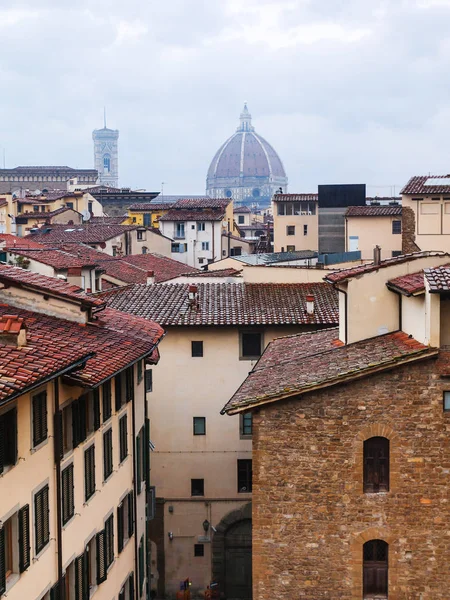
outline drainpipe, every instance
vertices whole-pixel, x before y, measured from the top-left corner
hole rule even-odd
[[[138,545],[139,545],[137,524],[138,522],[137,499],[138,484],[137,479],[137,468],[136,445],[136,420],[135,397],[134,393],[131,401],[132,407],[132,420],[133,442],[133,455],[132,453],[133,464],[134,496],[133,494],[134,512],[134,535],[135,557],[135,591],[138,596],[139,593],[139,554]],[[134,364],[133,366],[133,374],[134,372]]]
[[[60,446],[61,434],[60,427],[59,388],[59,378],[54,379],[54,452],[55,466],[56,488],[56,503],[57,525],[57,533],[56,537],[57,547],[57,570],[58,590],[61,591],[63,572],[62,559],[62,505],[61,482],[61,469]]]

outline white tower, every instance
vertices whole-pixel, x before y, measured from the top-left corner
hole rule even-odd
[[[97,171],[99,176],[98,183],[111,187],[118,187],[118,145],[119,131],[110,129],[106,127],[106,112],[104,118],[104,126],[102,129],[94,130],[92,135],[94,143],[94,166]]]

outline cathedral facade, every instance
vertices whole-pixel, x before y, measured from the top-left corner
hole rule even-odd
[[[251,116],[245,103],[240,119],[240,124],[236,131],[217,151],[208,169],[206,187],[206,194],[213,198],[230,198],[240,204],[268,204],[274,193],[281,188],[283,192],[287,191],[288,180],[281,160],[275,150],[266,140],[256,133],[251,121]]]
[[[106,127],[106,118],[104,127],[93,131],[92,135],[94,143],[94,164],[95,168],[98,172],[98,183],[110,187],[117,188],[119,180],[118,169],[118,145],[119,131],[110,129]]]

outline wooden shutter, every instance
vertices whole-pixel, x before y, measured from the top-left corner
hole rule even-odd
[[[29,518],[29,505],[27,504],[18,511],[18,523],[19,533],[18,537],[19,545],[19,569],[20,573],[24,572],[30,565],[30,536],[29,525],[30,527]]]
[[[5,533],[3,527],[0,530],[0,594],[3,594],[6,590],[6,572],[5,549]]]
[[[137,493],[139,494],[141,493],[142,473],[142,453],[141,448],[142,442],[141,437],[141,433],[140,431],[136,439],[136,474],[137,480],[136,485]]]
[[[131,538],[134,532],[134,494],[132,491],[128,493],[128,537]]]
[[[99,429],[100,425],[100,400],[99,389],[97,388],[93,390],[93,400],[94,422],[94,430],[96,431]]]
[[[63,526],[73,517],[74,513],[74,487],[73,464],[71,464],[62,471],[62,514]]]
[[[134,599],[135,598],[134,591],[134,573],[131,573],[128,580],[129,588],[129,597],[130,599]]]
[[[55,434],[54,441],[54,449],[55,463],[62,459],[64,455],[63,428],[63,414],[61,410],[57,411],[54,416],[54,430]],[[58,436],[56,436],[56,432],[58,432]]]
[[[87,434],[86,410],[87,409],[86,402],[88,397],[82,396],[78,399],[79,405],[78,415],[79,419],[79,442],[82,442],[86,440]]]
[[[97,584],[101,584],[103,582],[107,579],[107,562],[106,558],[107,554],[106,543],[106,534],[105,529],[96,534],[97,572]]]
[[[119,435],[120,449],[119,447],[120,453],[120,462],[123,462],[127,456],[128,452],[128,432],[127,419],[127,415],[124,415],[119,422]]]
[[[47,544],[49,540],[49,502],[48,495],[49,489],[47,484],[46,486],[36,493],[34,498],[35,508],[35,544],[36,554],[38,554]]]
[[[119,600],[125,600],[126,596],[125,598],[125,588],[122,588],[119,593]]]
[[[147,515],[147,520],[152,520],[155,518],[156,506],[156,493],[155,486],[151,486],[148,488]]]
[[[103,418],[103,422],[106,422],[111,416],[111,380],[109,380],[104,383],[102,388]]]
[[[4,430],[4,457],[3,455],[4,465],[13,465],[17,463],[17,408],[13,408],[5,414],[6,420]]]
[[[80,426],[79,412],[80,408],[78,400],[73,401],[71,406],[72,410],[72,445],[74,449],[79,445],[80,441],[80,433],[79,424]]]
[[[85,451],[84,459],[85,457],[85,499],[86,501],[94,494],[95,490],[95,446],[94,444]]]
[[[128,402],[132,400],[134,400],[134,367],[132,366],[127,369],[125,373],[126,383],[126,395],[127,393],[126,401]]]
[[[113,562],[114,560],[114,516],[112,513],[108,518],[105,523],[106,548],[106,564],[108,568]]]
[[[112,437],[112,429],[110,429],[104,433],[103,438],[103,465],[104,481],[110,476],[113,470],[113,460]]]
[[[89,599],[88,571],[89,565],[88,556],[86,552],[85,552],[79,556],[75,559],[75,600],[86,600],[86,595]]]
[[[32,401],[33,419],[33,446],[35,447],[47,439],[47,392],[42,392],[33,397]]]
[[[144,537],[142,536],[140,541],[139,548],[139,597],[141,597],[143,592],[144,576],[145,578],[144,571]]]
[[[120,410],[120,409],[122,405],[122,378],[120,374],[115,376],[115,407],[116,411]]]
[[[62,579],[61,582],[57,582],[50,590],[50,600],[65,600],[65,594],[64,579]]]
[[[122,502],[117,509],[117,519],[118,541],[118,553],[122,552],[124,545],[124,507]]]

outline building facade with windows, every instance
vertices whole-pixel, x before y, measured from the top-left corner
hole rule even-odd
[[[71,179],[76,179],[82,185],[95,185],[98,178],[98,171],[95,169],[76,169],[65,166],[19,166],[19,167],[0,169],[0,193],[12,193],[16,192],[54,190],[68,189],[68,184]]]
[[[447,524],[450,517],[448,502],[448,464],[450,416],[449,355],[450,309],[448,299],[450,283],[449,255],[442,252],[423,252],[335,272],[325,278],[338,289],[340,302],[339,328],[275,339],[222,411],[231,415],[253,414],[253,597],[263,600],[291,598],[293,588],[299,597],[355,600],[370,599],[399,600],[409,595],[424,600],[447,599],[450,570],[447,559],[450,548]]]
[[[381,260],[397,256],[402,253],[402,206],[392,204],[387,206],[352,206],[347,209],[345,215],[346,251],[361,251],[361,260],[373,260],[374,246],[379,246],[381,250]]]
[[[106,127],[106,120],[105,118],[104,128],[93,131],[92,136],[94,144],[94,164],[95,168],[98,173],[98,184],[117,188],[119,179],[118,158],[118,145],[119,131],[110,129]]]
[[[0,264],[0,353],[2,357],[0,382],[0,598],[47,600],[87,600],[94,595],[101,600],[146,598],[150,577],[147,566],[150,562],[146,518],[151,517],[149,469],[146,450],[150,441],[144,386],[146,365],[157,362],[162,329],[154,323],[106,308],[103,301],[87,296],[77,287],[58,280]]]
[[[190,576],[193,593],[202,592],[213,578],[219,581],[221,590],[228,598],[249,598],[251,577],[252,424],[250,415],[243,415],[241,419],[224,419],[218,414],[224,402],[243,381],[269,341],[282,335],[321,328],[337,323],[337,300],[335,290],[329,284],[249,285],[242,283],[208,283],[206,277],[197,284],[165,284],[124,288],[109,295],[109,304],[119,310],[157,320],[167,331],[162,358],[152,372],[152,381],[147,382],[149,413],[152,426],[151,480],[156,487],[157,515],[150,529],[156,557],[153,567],[159,594],[174,595],[181,581]]]
[[[289,252],[303,250],[308,250],[317,251],[319,246],[318,213],[318,194],[289,194],[275,193],[272,198],[273,224],[274,246],[274,252]]]

